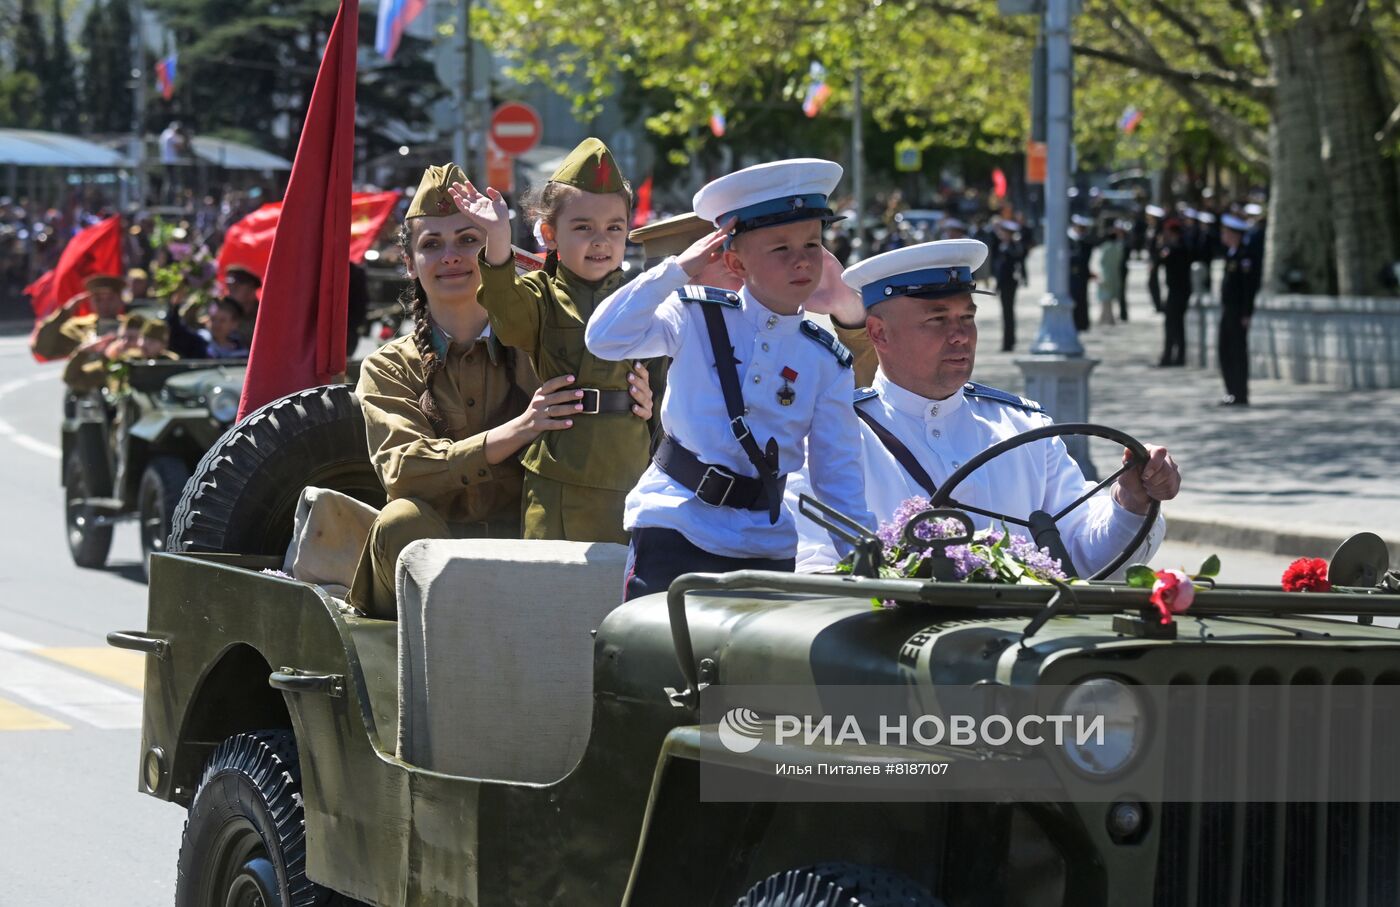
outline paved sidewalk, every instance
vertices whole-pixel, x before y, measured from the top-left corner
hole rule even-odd
[[[1081,337],[1087,356],[1101,360],[1090,379],[1090,421],[1118,428],[1145,442],[1168,446],[1183,472],[1183,489],[1178,499],[1165,506],[1170,539],[1279,554],[1329,556],[1339,541],[1357,531],[1375,531],[1389,542],[1394,558],[1400,561],[1400,391],[1350,391],[1325,386],[1251,380],[1249,407],[1217,407],[1223,388],[1212,349],[1207,369],[1196,368],[1194,313],[1188,314],[1188,367],[1156,369],[1162,343],[1162,317],[1153,312],[1146,289],[1146,264],[1135,259],[1129,266],[1129,323],[1093,328]],[[1024,381],[1012,358],[1024,354],[1037,333],[1044,268],[1039,254],[1030,263],[1032,283],[1018,295],[1018,353],[1000,353],[1001,318],[995,300],[983,305],[975,380],[1023,393]],[[1095,461],[1102,474],[1117,464]]]

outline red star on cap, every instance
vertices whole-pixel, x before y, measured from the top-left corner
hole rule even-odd
[[[606,185],[610,179],[610,168],[608,160],[605,158],[598,162],[595,172],[595,183],[599,185]]]
[[[445,215],[450,214],[454,206],[448,197],[440,197],[437,202],[436,206],[439,213]]]

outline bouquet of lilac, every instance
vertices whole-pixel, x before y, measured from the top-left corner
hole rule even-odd
[[[953,563],[958,581],[1014,584],[1019,583],[1045,584],[1067,580],[1059,561],[1028,539],[1011,533],[1003,526],[999,529],[986,529],[976,532],[969,543],[949,546],[944,553]],[[884,578],[918,578],[928,575],[923,569],[926,560],[935,554],[936,548],[908,544],[905,539],[905,528],[913,518],[932,508],[928,498],[914,497],[904,501],[896,511],[891,521],[881,524],[877,534],[884,546],[884,565],[880,571]],[[956,519],[923,521],[915,526],[914,536],[928,541],[960,537],[965,529]]]

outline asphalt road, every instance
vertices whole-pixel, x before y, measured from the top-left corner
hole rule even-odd
[[[171,902],[184,811],[136,792],[140,713],[141,656],[108,648],[103,641],[108,630],[144,628],[146,598],[135,525],[118,526],[109,569],[84,571],[72,565],[65,543],[59,470],[58,432],[62,395],[57,365],[36,366],[19,337],[0,337],[0,514],[0,702],[0,783],[6,815],[0,826],[0,907],[47,904],[147,907]],[[1226,581],[1276,582],[1288,558],[1220,550]],[[1194,568],[1212,551],[1192,545],[1168,545],[1154,561],[1159,565]]]

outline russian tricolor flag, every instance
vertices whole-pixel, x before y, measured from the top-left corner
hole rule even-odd
[[[831,94],[831,89],[825,80],[825,68],[821,63],[814,61],[811,65],[809,72],[809,86],[803,101],[802,108],[805,115],[809,118],[813,118],[818,115]]]
[[[1137,127],[1143,119],[1143,113],[1132,105],[1128,105],[1120,116],[1118,126],[1121,131],[1126,134],[1131,134]]]
[[[375,43],[375,50],[387,59],[392,59],[396,51],[403,33],[409,23],[421,13],[427,4],[427,0],[380,0]]]
[[[709,126],[712,132],[715,137],[723,137],[727,130],[727,124],[725,116],[721,108],[717,106],[712,108],[709,122]]]
[[[154,69],[159,90],[163,99],[167,101],[172,100],[176,76],[177,60],[177,55],[173,50],[170,55],[156,63]]]

